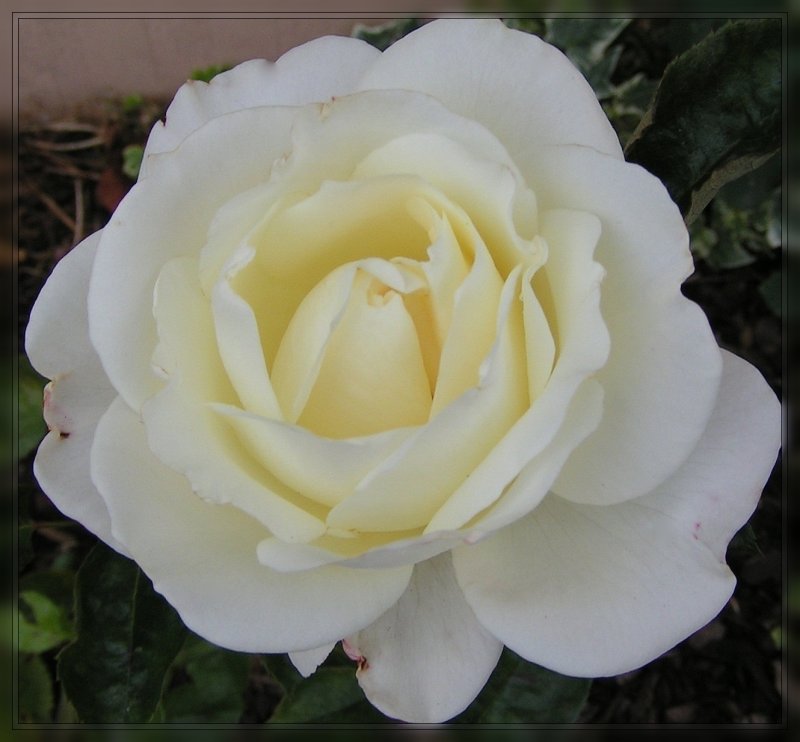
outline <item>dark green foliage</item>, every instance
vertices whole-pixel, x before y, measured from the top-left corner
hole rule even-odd
[[[452,721],[456,723],[484,724],[493,723],[527,723],[558,724],[575,722],[586,700],[591,684],[591,680],[564,676],[524,660],[510,650],[505,648],[492,677],[478,697],[468,709]]]
[[[281,701],[270,719],[270,723],[382,723],[391,721],[374,708],[366,699],[356,679],[355,667],[322,666],[313,675],[294,684],[292,688]]]
[[[690,223],[724,184],[754,169],[779,148],[781,141],[781,24],[779,19],[734,21],[726,25],[675,59],[666,70],[651,106],[626,150],[627,159],[640,164],[662,179]]]
[[[19,658],[18,671],[18,720],[23,723],[45,723],[51,720],[54,705],[53,686],[51,675],[42,658],[36,654],[21,654]]]
[[[176,612],[153,588],[149,580],[134,563],[99,543],[90,553],[78,572],[76,585],[77,639],[60,653],[58,664],[58,675],[81,720],[90,723],[138,723],[150,720],[160,699],[166,672],[185,639],[186,631]]]
[[[229,651],[215,646],[191,634],[173,664],[173,681],[169,689],[164,695],[162,706],[163,721],[170,723],[238,723],[244,704],[244,694],[248,679],[250,655]]]
[[[73,588],[73,574],[66,571],[34,572],[21,579],[19,585],[19,619],[17,635],[19,649],[24,652],[44,652],[54,648],[74,638],[74,630],[72,618]]]
[[[563,50],[586,77],[599,99],[610,97],[614,91],[611,80],[621,52],[621,46],[611,47],[621,32],[631,23],[629,18],[553,18],[545,20],[546,28],[545,40]]]

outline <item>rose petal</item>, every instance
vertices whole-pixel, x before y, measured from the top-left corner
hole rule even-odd
[[[568,143],[580,144],[622,159],[619,141],[590,86],[570,61],[558,50],[530,34],[508,29],[498,19],[480,20],[441,20],[430,23],[392,45],[367,71],[358,85],[359,90],[399,88],[424,92],[441,101],[452,111],[480,122],[497,135],[516,161],[519,154],[534,154],[542,145]]]
[[[482,627],[467,604],[454,577],[449,555],[445,554],[416,565],[408,588],[397,603],[370,626],[347,638],[348,653],[359,658],[358,680],[371,703],[388,716],[418,723],[438,723],[453,717],[469,705],[487,681],[500,656],[503,646]]]
[[[242,442],[265,468],[298,493],[324,505],[333,506],[351,493],[360,480],[395,450],[413,433],[413,429],[396,429],[360,438],[342,439],[331,439],[319,436],[303,428],[251,414],[229,405],[212,404],[211,408],[225,417],[237,432]]]
[[[726,354],[725,372],[717,405],[696,451],[670,480],[646,497],[610,506],[577,505],[552,495],[525,518],[476,545],[454,549],[453,558],[458,580],[481,623],[513,650],[530,660],[562,673],[588,677],[620,674],[649,662],[707,623],[724,607],[736,581],[724,562],[724,548],[730,535],[747,520],[768,474],[780,440],[780,407],[761,377],[747,363]]]
[[[252,309],[231,287],[230,280],[237,270],[231,266],[227,275],[223,275],[213,288],[211,304],[214,318],[216,340],[222,362],[242,405],[251,412],[281,421],[284,417],[269,376],[261,343],[258,322]]]
[[[312,502],[301,497],[260,467],[250,457],[230,426],[209,407],[208,403],[218,401],[229,404],[236,399],[219,358],[210,306],[200,290],[196,260],[181,257],[166,264],[159,277],[155,300],[155,311],[160,336],[159,355],[170,380],[169,384],[144,404],[142,414],[146,422],[149,445],[160,459],[175,470],[184,473],[200,496],[217,503],[231,502],[262,522],[279,537],[289,540],[312,540],[324,531],[321,509]]]
[[[349,538],[327,534],[311,543],[289,543],[273,538],[268,538],[259,543],[258,550],[259,560],[265,565],[282,572],[302,571],[328,564],[336,564],[356,568],[372,568],[379,569],[417,563],[441,554],[461,542],[472,540],[469,533],[455,531],[421,534],[418,530],[407,536],[402,532],[394,532],[390,534],[354,533]],[[484,534],[477,532],[476,539]]]
[[[99,422],[92,453],[92,476],[108,506],[116,535],[152,580],[156,590],[164,594],[190,629],[213,643],[242,652],[280,652],[311,649],[332,642],[369,624],[396,602],[407,586],[411,570],[408,566],[384,570],[352,570],[334,566],[292,575],[279,574],[257,563],[256,548],[266,531],[262,525],[233,507],[208,504],[194,494],[185,478],[161,464],[148,448],[144,428],[135,414],[118,398]]]
[[[491,350],[496,338],[498,309],[503,289],[503,282],[481,237],[460,209],[451,209],[451,213],[443,221],[442,235],[451,246],[455,242],[472,262],[469,272],[453,294],[451,315],[442,346],[431,412],[432,418],[470,389],[478,386],[481,365]],[[460,234],[460,240],[455,237],[454,228]]]
[[[479,383],[442,411],[410,438],[360,483],[355,492],[332,509],[327,520],[330,527],[368,531],[396,531],[424,526],[456,487],[470,475],[476,461],[482,460],[528,406],[524,361],[521,318],[512,305],[519,283],[519,274],[516,270],[505,283],[497,314],[496,341],[481,370]]]
[[[267,105],[276,106],[300,105],[321,101],[351,92],[360,76],[381,54],[371,46],[357,39],[326,36],[294,48],[284,54],[274,63],[264,60],[250,60],[216,76],[208,83],[190,80],[179,89],[168,109],[165,123],[158,122],[150,133],[145,150],[140,178],[147,175],[148,155],[173,150],[190,134],[212,119],[237,110]]]
[[[485,458],[473,464],[470,475],[443,504],[427,525],[427,531],[458,529],[495,501],[531,459],[545,451],[562,424],[571,401],[581,383],[605,363],[609,347],[609,337],[598,310],[603,269],[592,259],[599,235],[599,221],[589,213],[549,210],[541,213],[541,233],[549,246],[547,263],[534,277],[534,288],[541,292],[545,287],[550,322],[558,340],[558,360],[546,387]],[[518,290],[514,308],[520,312],[531,305],[520,304]],[[546,489],[540,489],[538,499],[546,495]]]
[[[94,267],[89,292],[89,317],[92,342],[113,385],[132,408],[137,408],[161,386],[150,370],[150,358],[157,342],[152,316],[152,292],[159,270],[171,258],[198,252],[205,242],[209,225],[217,208],[237,194],[263,182],[288,143],[290,127],[299,109],[262,108],[238,111],[211,121],[188,137],[175,152],[152,156],[148,177],[135,185],[121,203],[103,232]],[[196,188],[202,182],[213,183],[213,187]]]
[[[603,226],[595,258],[607,271],[602,290],[601,313],[612,339],[608,361],[595,377],[605,388],[605,411],[599,428],[576,449],[553,488],[555,492],[575,502],[609,504],[640,496],[657,486],[685,460],[701,435],[714,404],[721,370],[720,353],[703,312],[681,294],[680,283],[693,269],[685,224],[662,184],[640,167],[624,163],[584,147],[543,148],[522,170],[533,184],[542,209],[552,207],[580,209],[596,215]]]
[[[315,672],[319,665],[323,663],[335,646],[335,642],[319,647],[302,651],[290,652],[289,657],[291,661],[303,677],[308,677]]]
[[[594,379],[588,379],[579,386],[573,397],[565,418],[553,440],[543,450],[527,463],[521,472],[502,494],[489,508],[475,515],[474,507],[452,522],[460,522],[467,515],[473,519],[463,528],[470,532],[470,539],[475,542],[489,533],[510,524],[526,515],[538,505],[545,496],[576,446],[596,429],[601,419],[603,410],[603,389]]]
[[[523,276],[521,291],[525,337],[529,396],[533,403],[542,394],[552,373],[556,355],[556,350],[553,333],[541,303],[532,287],[534,268],[527,268]]]
[[[421,177],[441,191],[467,215],[489,249],[502,276],[506,278],[516,264],[530,258],[530,240],[537,232],[537,209],[535,196],[525,185],[513,162],[505,156],[501,159],[488,160],[450,136],[428,133],[403,135],[372,151],[358,165],[353,174],[354,179],[404,173]]]
[[[89,341],[86,297],[90,274],[101,233],[94,233],[76,246],[58,263],[42,289],[32,310],[26,333],[26,352],[34,368],[53,380],[44,391],[44,412],[50,431],[39,446],[34,463],[34,474],[41,487],[60,511],[76,520],[120,553],[127,554],[126,550],[112,535],[108,510],[90,478],[89,455],[97,421],[116,396]]]
[[[708,426],[696,450],[674,475],[654,492],[642,498],[641,503],[664,513],[708,547],[720,561],[724,561],[729,541],[754,511],[781,445],[781,411],[780,402],[757,370],[741,358],[723,350],[723,371],[719,398]]]
[[[414,323],[405,307],[402,295],[380,283],[372,276],[362,271],[357,273],[346,306],[326,346],[318,374],[298,423],[319,435],[335,438],[347,438],[370,435],[387,430],[424,424],[429,417],[431,406],[431,393]]]

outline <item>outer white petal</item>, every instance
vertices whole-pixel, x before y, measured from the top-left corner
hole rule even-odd
[[[381,54],[372,46],[356,39],[328,36],[314,40],[288,51],[274,63],[264,60],[250,60],[216,76],[211,82],[189,81],[181,87],[167,111],[165,124],[158,122],[151,132],[146,146],[141,177],[145,177],[147,168],[147,155],[173,150],[192,132],[211,119],[239,109],[268,105],[300,105],[321,101],[351,92],[360,76]]]
[[[723,374],[719,400],[698,448],[672,478],[640,501],[681,523],[682,528],[710,548],[720,561],[724,561],[727,547],[732,537],[753,513],[781,445],[781,409],[778,399],[754,367],[736,355],[723,351]]]
[[[86,293],[98,244],[102,234],[102,230],[91,235],[74,247],[57,263],[34,304],[26,330],[25,339],[25,349],[31,363],[39,373],[51,379],[85,362],[87,355],[95,355],[89,338]]]
[[[308,677],[315,672],[319,665],[323,663],[335,646],[335,642],[319,647],[307,650],[297,651],[289,653],[289,658],[303,677]]]
[[[115,534],[178,612],[188,627],[211,642],[242,652],[280,652],[311,649],[332,642],[372,622],[399,598],[409,582],[411,567],[382,570],[354,570],[333,566],[286,576],[260,565],[256,557],[257,542],[267,533],[263,526],[234,507],[208,504],[193,493],[186,479],[165,466],[148,450],[143,423],[118,398],[99,422],[92,453],[92,475],[111,513]]]
[[[39,447],[34,464],[34,473],[41,487],[63,514],[75,519],[118,551],[125,554],[127,550],[112,537],[109,513],[90,477],[89,455],[97,421],[116,396],[89,341],[86,298],[91,270],[100,236],[99,232],[92,235],[71,250],[56,266],[34,305],[26,332],[26,351],[31,362],[38,371],[52,380],[45,390],[44,415],[50,431]]]
[[[440,100],[453,111],[483,124],[501,140],[515,160],[518,154],[532,152],[546,144],[574,143],[591,147],[621,159],[622,153],[617,137],[589,85],[576,68],[561,52],[532,35],[508,29],[500,21],[455,19],[432,22],[392,45],[367,72],[359,84],[360,90],[396,88],[425,92]]]
[[[721,371],[720,353],[703,311],[681,294],[680,285],[693,269],[687,232],[679,212],[660,181],[636,165],[625,163],[587,148],[563,146],[542,149],[529,163],[518,163],[536,192],[542,208],[582,209],[599,217],[603,229],[594,258],[606,269],[600,309],[612,341],[607,363],[595,376],[604,388],[604,414],[600,426],[570,457],[553,491],[576,502],[607,504],[643,495],[665,480],[688,456],[701,436],[713,408]]]
[[[510,648],[530,660],[565,674],[588,677],[620,674],[649,662],[710,621],[725,606],[736,581],[723,560],[726,541],[748,519],[773,463],[780,443],[780,406],[754,368],[728,354],[718,404],[696,451],[673,477],[647,497],[611,506],[577,505],[552,495],[527,517],[478,544],[453,550],[457,578],[481,623]]]
[[[437,723],[451,718],[463,710],[477,695],[488,679],[500,656],[502,645],[479,624],[467,603],[454,577],[449,554],[444,554],[416,565],[407,590],[396,604],[371,625],[346,640],[346,651],[359,659],[358,680],[371,703],[388,716],[410,722]]]

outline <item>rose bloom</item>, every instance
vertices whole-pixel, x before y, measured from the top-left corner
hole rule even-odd
[[[34,306],[26,337],[32,365],[49,378],[44,412],[51,430],[36,455],[36,477],[57,507],[138,563],[191,629],[217,645],[248,652],[287,652],[302,673],[310,674],[339,640],[359,663],[358,679],[371,703],[391,717],[418,722],[446,721],[470,704],[490,676],[504,644],[526,659],[567,675],[594,677],[629,672],[658,656],[712,619],[728,601],[736,581],[725,563],[726,544],[752,513],[780,446],[780,404],[756,369],[717,346],[704,313],[680,292],[693,267],[685,223],[661,182],[638,166],[624,162],[618,140],[588,84],[558,49],[491,19],[431,22],[381,53],[358,39],[325,37],[296,48],[274,63],[251,60],[205,83],[186,82],[148,139],[141,175],[105,228],[84,240],[58,264]]]

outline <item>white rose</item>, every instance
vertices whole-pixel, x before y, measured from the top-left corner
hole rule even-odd
[[[735,580],[725,563],[726,543],[752,512],[780,445],[780,404],[754,368],[717,347],[704,314],[680,292],[693,267],[682,217],[657,178],[623,160],[618,141],[586,81],[558,50],[496,21],[431,22],[381,54],[359,40],[327,37],[294,49],[276,63],[249,61],[207,83],[186,83],[148,140],[142,175],[104,229],[79,244],[56,268],[31,314],[26,347],[35,367],[50,378],[45,411],[51,430],[36,456],[36,477],[58,508],[137,561],[191,629],[218,645],[250,652],[289,652],[302,672],[311,672],[339,639],[363,662],[358,676],[368,698],[390,717],[423,722],[443,721],[465,708],[486,682],[505,644],[527,659],[567,675],[596,676],[626,672],[658,656],[710,620],[729,599]]]

